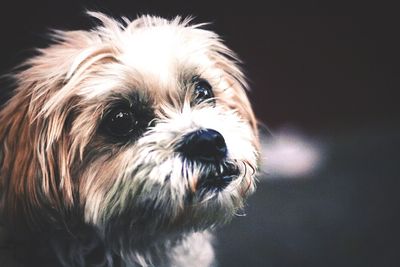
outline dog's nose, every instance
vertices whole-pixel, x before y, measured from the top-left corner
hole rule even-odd
[[[187,158],[204,161],[217,161],[223,159],[227,153],[227,149],[225,141],[222,135],[218,131],[211,129],[203,129],[201,130],[195,131],[185,135],[182,142],[178,148],[178,151],[184,154]]]

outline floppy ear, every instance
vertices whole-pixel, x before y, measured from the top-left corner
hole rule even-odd
[[[247,119],[253,130],[257,136],[257,121],[246,92],[248,86],[242,72],[239,68],[234,61],[228,62],[224,60],[217,60],[216,64],[218,68],[223,70],[225,74],[223,78],[228,88],[233,89],[229,92],[230,96],[225,100],[229,106],[233,109],[238,111],[243,118]]]
[[[47,48],[39,50],[39,54],[25,63],[22,71],[14,75],[17,87],[14,95],[6,104],[0,112],[0,178],[1,208],[5,214],[4,218],[11,219],[21,213],[26,217],[35,220],[38,215],[37,210],[62,210],[73,205],[73,185],[69,167],[71,141],[69,139],[68,130],[70,122],[73,118],[75,105],[78,97],[72,88],[79,82],[76,73],[84,71],[85,67],[97,55],[97,51],[86,49],[96,40],[85,32],[76,31],[63,33],[57,31],[54,36],[56,43]]]
[[[253,144],[259,151],[258,127],[257,121],[246,92],[248,87],[245,76],[239,66],[240,61],[234,52],[227,47],[216,37],[211,48],[212,52],[210,56],[216,68],[223,71],[222,80],[224,88],[229,88],[229,90],[225,90],[225,95],[223,99],[220,100],[232,109],[237,111],[242,117],[248,121],[253,131]]]

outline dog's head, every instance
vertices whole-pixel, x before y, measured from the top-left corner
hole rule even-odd
[[[258,152],[256,122],[245,91],[246,84],[234,53],[225,46],[216,34],[179,18],[170,21],[155,17],[143,16],[131,22],[125,19],[123,24],[99,13],[91,13],[103,23],[91,31],[54,32],[55,44],[39,51],[39,55],[29,60],[22,71],[15,75],[18,87],[15,94],[0,113],[2,211],[10,218],[21,216],[33,221],[42,216],[63,217],[71,209],[78,209],[85,222],[96,226],[102,232],[128,239],[134,232],[137,243],[148,239],[155,233],[161,235],[189,229],[202,229],[226,222],[241,208],[247,195],[253,191]]]

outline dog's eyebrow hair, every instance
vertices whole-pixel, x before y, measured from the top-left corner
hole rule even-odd
[[[151,98],[147,93],[137,90],[133,90],[125,93],[115,93],[108,96],[106,100],[107,104],[106,107],[112,106],[114,104],[129,104],[127,105],[132,106],[136,103],[145,103],[152,104],[153,100]]]

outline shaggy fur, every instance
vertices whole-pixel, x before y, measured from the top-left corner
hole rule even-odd
[[[38,55],[28,60],[14,77],[17,87],[14,95],[0,112],[0,165],[1,223],[7,234],[5,243],[16,261],[29,266],[208,266],[214,265],[212,237],[208,231],[229,221],[242,207],[247,196],[254,191],[254,183],[258,154],[258,143],[256,121],[245,92],[246,84],[235,54],[224,45],[215,33],[202,29],[202,25],[189,25],[190,19],[177,18],[170,21],[157,17],[143,16],[131,21],[124,17],[121,23],[100,13],[89,13],[102,24],[89,31],[54,31],[52,45],[39,51]],[[176,150],[186,135],[200,129],[213,129],[222,134],[228,151],[225,159],[217,164],[188,159]],[[104,131],[104,122],[112,109],[122,104],[129,107],[137,118],[137,128],[127,139],[115,138]],[[226,167],[237,171],[230,183],[219,189],[203,188],[205,177],[221,175]],[[200,103],[193,100],[197,79],[206,80],[212,88],[214,98]]]

